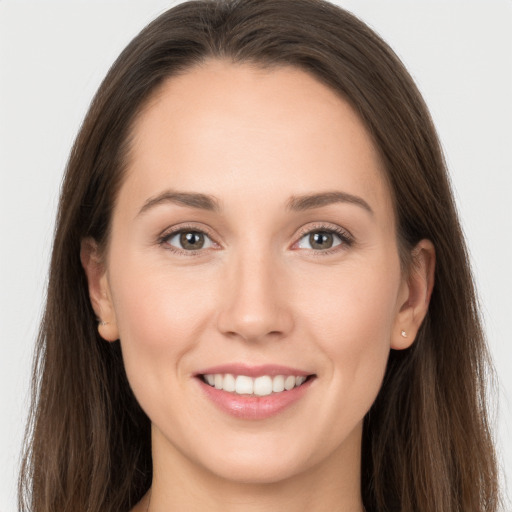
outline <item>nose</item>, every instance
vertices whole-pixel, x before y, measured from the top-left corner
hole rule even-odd
[[[293,326],[293,320],[290,297],[283,271],[271,255],[250,255],[246,252],[238,257],[234,265],[230,265],[223,277],[220,291],[221,301],[221,307],[218,316],[218,329],[226,336],[252,342],[257,342],[269,339],[279,340],[289,334]]]

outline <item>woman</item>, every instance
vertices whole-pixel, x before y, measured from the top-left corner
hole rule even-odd
[[[314,0],[186,2],[163,14],[133,40],[115,63],[98,92],[74,146],[63,187],[50,274],[47,308],[41,331],[37,369],[41,381],[33,415],[33,434],[23,467],[22,493],[27,489],[29,510],[292,510],[441,511],[497,509],[496,469],[484,403],[486,355],[469,267],[439,144],[425,105],[406,71],[388,47],[362,23],[335,6]]]

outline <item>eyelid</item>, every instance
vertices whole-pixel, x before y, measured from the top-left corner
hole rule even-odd
[[[323,250],[307,249],[300,248],[309,252],[308,253],[318,256],[325,256],[336,252],[345,250],[353,245],[355,242],[353,235],[347,230],[338,225],[322,222],[309,224],[300,229],[296,240],[293,244],[292,248],[296,246],[304,236],[316,232],[322,231],[332,233],[339,237],[341,241],[341,243],[331,248]]]
[[[166,229],[158,236],[157,241],[159,245],[163,246],[167,245],[165,249],[175,253],[187,256],[194,256],[204,254],[207,249],[190,250],[186,250],[167,244],[168,240],[180,232],[187,232],[187,231],[200,233],[208,237],[214,245],[220,247],[220,245],[207,227],[202,226],[200,227],[192,223],[185,223],[183,224],[179,224]],[[217,251],[217,248],[213,249]]]
[[[353,240],[354,237],[352,235],[348,230],[337,225],[326,222],[316,222],[318,223],[309,224],[305,226],[301,227],[297,235],[298,239],[302,237],[306,234],[316,231],[321,231],[321,230],[334,232],[348,239]]]
[[[327,255],[350,247],[354,242],[354,237],[349,231],[338,225],[322,222],[305,225],[298,232],[292,245],[292,249],[297,245],[304,236],[317,231],[324,231],[336,234],[340,238],[341,243],[329,249],[321,250],[299,248],[316,255]],[[211,249],[186,250],[177,248],[166,243],[170,238],[183,231],[192,231],[201,233],[209,238],[213,244],[218,246],[212,250],[217,250],[222,246],[216,241],[216,237],[212,235],[211,230],[203,225],[200,227],[193,223],[184,223],[165,229],[158,237],[158,241],[159,245],[167,245],[164,249],[187,256],[196,256],[201,255]]]

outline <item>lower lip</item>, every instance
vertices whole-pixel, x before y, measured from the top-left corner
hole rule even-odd
[[[290,390],[272,394],[260,397],[252,395],[240,395],[222,390],[217,389],[207,384],[201,378],[197,378],[205,395],[218,407],[223,411],[234,417],[249,420],[256,420],[269,418],[280,413],[290,406],[298,401],[306,393],[314,379],[310,378],[301,385]]]

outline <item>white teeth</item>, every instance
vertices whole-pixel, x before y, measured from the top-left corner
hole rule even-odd
[[[272,380],[270,376],[262,376],[254,379],[254,394],[260,396],[270,395],[272,392]]]
[[[285,380],[284,376],[280,375],[274,377],[273,382],[272,388],[273,392],[281,392],[285,390],[284,384]]]
[[[235,388],[235,392],[238,394],[252,394],[253,392],[254,382],[252,378],[247,376],[240,375],[236,377]]]
[[[255,378],[242,375],[235,376],[231,374],[204,374],[204,380],[211,386],[228,392],[232,392],[239,394],[262,396],[266,396],[272,393],[277,393],[290,390],[303,384],[306,380],[306,376],[278,375],[273,377],[266,375]]]
[[[230,374],[226,374],[224,377],[223,384],[223,389],[226,391],[230,392],[234,392],[236,388],[236,383],[235,378],[234,376]]]
[[[299,386],[305,382],[306,378],[305,376],[297,376],[295,379],[295,386]]]
[[[287,376],[285,380],[284,387],[285,385],[285,390],[290,390],[294,388],[295,386],[295,377],[293,376]]]

